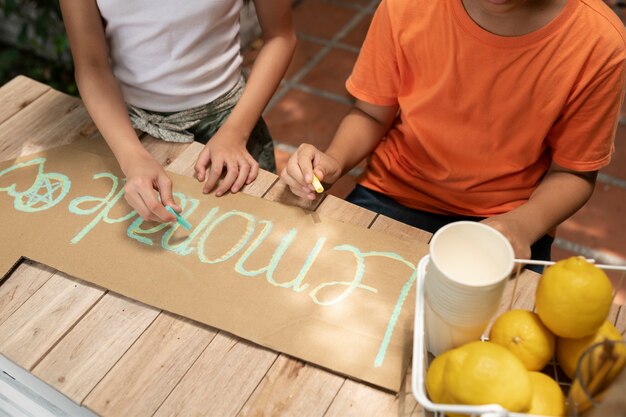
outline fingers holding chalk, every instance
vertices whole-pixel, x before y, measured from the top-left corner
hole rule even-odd
[[[324,189],[320,181],[314,173],[313,175],[312,184],[314,188],[317,193],[321,193],[324,192]]]
[[[177,223],[187,230],[190,230],[192,227],[192,225],[178,213],[170,206],[166,206],[165,208],[176,217],[176,219]]]

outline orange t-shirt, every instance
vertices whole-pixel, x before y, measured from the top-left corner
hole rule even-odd
[[[465,11],[461,0],[383,0],[375,15],[355,66],[345,86],[359,100],[378,105],[399,105],[399,114],[392,127],[370,157],[367,169],[359,181],[364,186],[387,195],[406,206],[436,213],[487,216],[508,212],[527,201],[546,173],[552,161],[563,167],[579,171],[594,171],[610,163],[617,119],[624,91],[626,41],[622,21],[600,0],[570,0],[557,17],[544,27],[527,35],[512,37],[494,35],[478,26]]]

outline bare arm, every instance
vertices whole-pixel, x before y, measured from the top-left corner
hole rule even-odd
[[[117,81],[112,73],[108,60],[108,50],[100,15],[95,1],[69,0],[60,0],[64,22],[71,46],[75,69],[75,77],[83,100],[92,118],[124,169],[124,162],[130,155],[138,153],[147,153],[141,144],[131,124],[127,113],[126,106]]]
[[[281,179],[288,185],[293,193],[307,199],[315,199],[314,189],[311,184],[313,173],[323,182],[332,184],[347,172],[353,168],[364,158],[371,153],[390,128],[397,115],[398,106],[378,106],[358,100],[350,112],[345,116],[337,130],[329,147],[325,153],[308,144],[301,145],[297,152],[292,155],[281,175]]]
[[[526,203],[507,213],[491,217],[483,221],[502,232],[510,241],[518,258],[526,259],[530,258],[530,246],[548,232],[570,217],[584,205],[592,195],[598,171],[580,172],[565,169],[554,164]]]
[[[255,60],[248,78],[246,87],[243,94],[225,124],[230,129],[240,131],[240,139],[245,143],[262,113],[278,86],[291,60],[296,44],[296,39],[292,21],[291,0],[254,0],[262,33],[263,44]]]
[[[378,106],[357,100],[353,108],[343,120],[338,129],[331,144],[325,153],[337,160],[342,168],[341,175],[345,174],[353,168],[364,158],[371,153],[390,128],[397,115],[398,106]]]
[[[227,169],[227,175],[216,190],[216,195],[221,195],[229,189],[233,192],[237,192],[245,184],[255,179],[258,173],[258,163],[246,152],[246,142],[265,108],[278,86],[290,62],[296,42],[291,13],[291,0],[254,0],[263,38],[263,45],[254,63],[242,96],[223,125],[200,155],[195,167],[197,178],[201,181],[206,180],[203,191],[208,192],[215,186],[225,165]],[[211,171],[206,172],[210,161]]]
[[[172,221],[176,219],[164,209],[163,204],[169,204],[179,209],[174,203],[171,193],[171,182],[162,168],[143,147],[131,124],[120,88],[108,63],[108,48],[100,15],[95,0],[61,0],[60,4],[64,22],[70,43],[75,69],[75,77],[82,98],[90,115],[115,156],[123,172],[128,178],[125,197],[131,206],[136,209],[143,218],[149,220]],[[158,200],[154,189],[159,189],[163,205]]]

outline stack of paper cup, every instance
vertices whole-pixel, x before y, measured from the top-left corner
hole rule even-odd
[[[478,340],[498,309],[506,281],[512,272],[514,261],[514,252],[508,240],[498,231],[484,224],[470,221],[461,221],[445,225],[433,235],[429,247],[430,260],[426,269],[425,281],[427,349],[435,355],[473,340]]]

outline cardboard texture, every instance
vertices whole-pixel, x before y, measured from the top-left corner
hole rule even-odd
[[[116,162],[97,141],[90,145],[83,143],[56,148],[46,152],[0,163],[0,226],[3,232],[0,241],[0,274],[5,276],[22,256],[123,295],[226,331],[272,349],[393,391],[399,391],[409,360],[413,324],[415,264],[427,251],[427,247],[319,216],[315,219],[305,210],[241,194],[223,196],[203,195],[195,179],[172,174],[177,202],[183,207],[183,216],[194,226],[188,232],[176,224],[145,223],[126,203],[123,196],[123,179]]]

